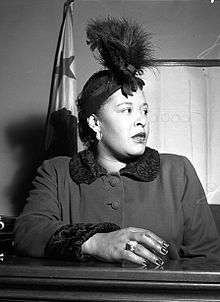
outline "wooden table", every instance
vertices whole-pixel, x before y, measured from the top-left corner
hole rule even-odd
[[[161,301],[220,301],[220,262],[207,262],[201,259],[174,261],[165,264],[163,268],[158,269],[146,269],[130,264],[110,264],[98,262],[80,263],[82,264],[65,261],[57,261],[42,259],[36,259],[11,256],[7,256],[0,264],[0,301],[127,301],[148,301],[152,302]]]

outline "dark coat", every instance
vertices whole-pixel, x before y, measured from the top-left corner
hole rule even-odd
[[[186,157],[168,154],[160,154],[151,148],[146,148],[145,154],[136,161],[129,164],[117,174],[110,174],[96,162],[90,150],[83,151],[73,158],[65,157],[58,157],[45,161],[38,170],[38,174],[33,183],[33,187],[24,209],[17,221],[15,231],[15,245],[17,252],[26,255],[41,257],[45,255],[45,249],[52,235],[65,226],[72,226],[77,223],[90,223],[111,222],[122,228],[131,226],[149,229],[172,245],[177,257],[208,256],[220,255],[220,245],[217,230],[202,187],[194,168]]]

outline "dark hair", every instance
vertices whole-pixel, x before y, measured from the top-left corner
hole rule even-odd
[[[109,96],[115,91],[121,87],[114,82],[112,73],[108,70],[103,70],[93,74],[86,83],[77,99],[78,117],[78,122],[79,136],[81,140],[85,146],[90,147],[96,143],[97,141],[96,137],[96,133],[90,128],[87,121],[88,117],[93,114],[97,115],[99,111],[101,106],[105,103]]]

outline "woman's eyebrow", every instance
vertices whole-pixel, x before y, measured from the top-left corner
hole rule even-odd
[[[134,104],[131,102],[126,101],[121,103],[120,103],[116,105],[118,107],[124,105],[128,105],[132,106]],[[148,109],[148,103],[146,102],[142,104],[141,107],[142,107],[146,106]]]
[[[118,107],[122,105],[132,105],[132,102],[128,102],[127,101],[120,103],[116,105]]]

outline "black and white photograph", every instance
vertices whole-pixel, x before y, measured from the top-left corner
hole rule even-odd
[[[90,301],[97,302],[220,301],[220,0],[0,0],[0,199],[0,301]]]

